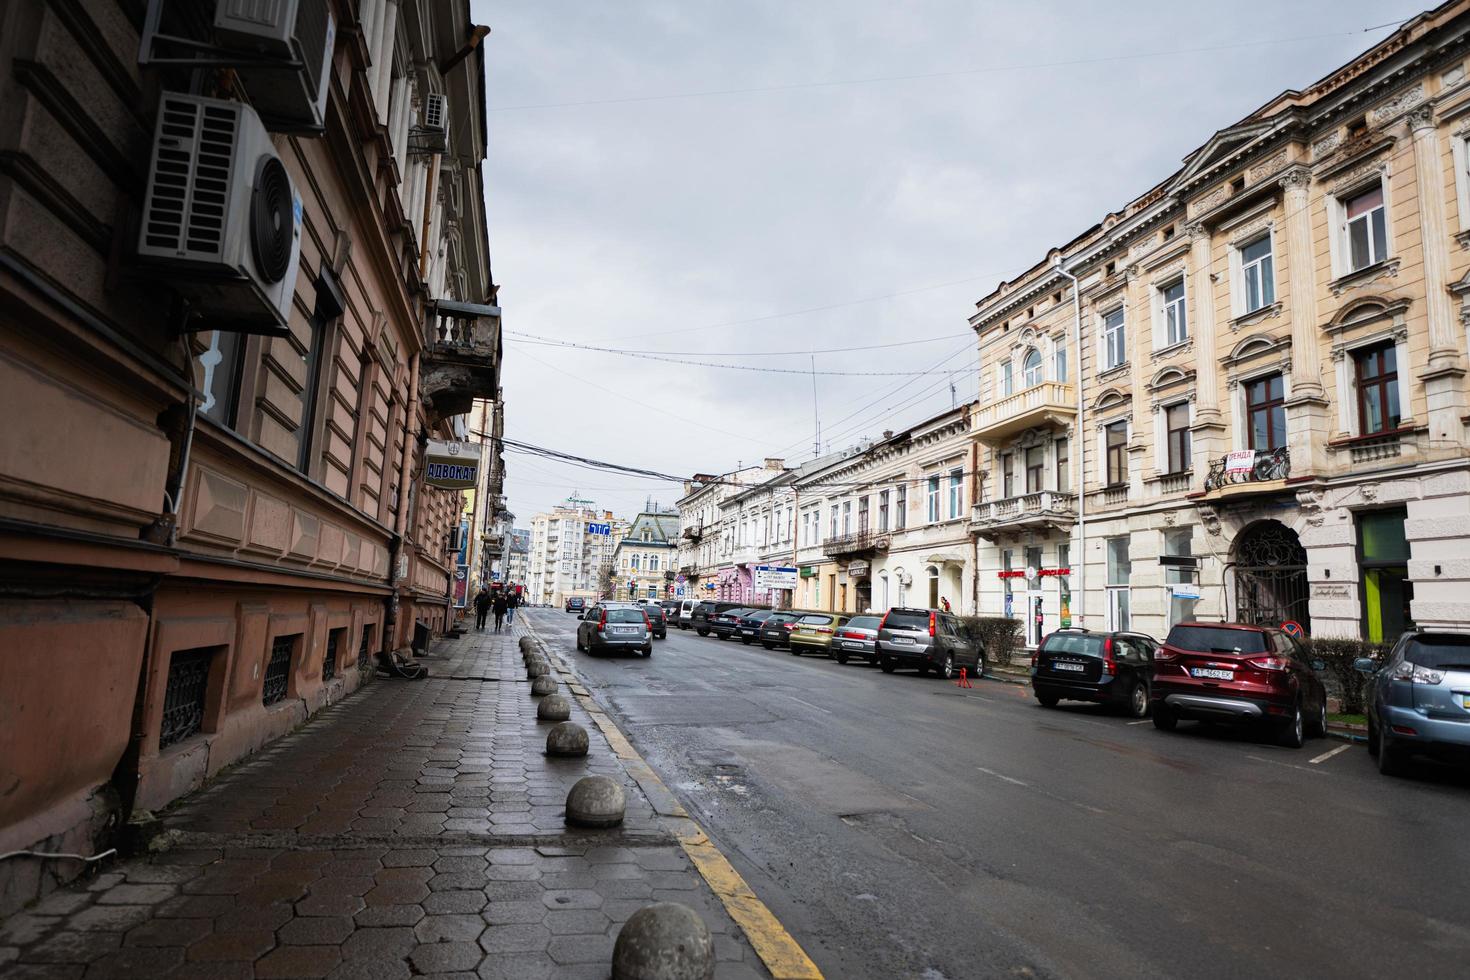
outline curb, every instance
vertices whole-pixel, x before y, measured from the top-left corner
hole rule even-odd
[[[543,649],[549,662],[609,742],[612,750],[652,805],[656,813],[665,820],[697,871],[742,931],[774,980],[824,980],[824,975],[768,907],[757,896],[734,867],[640,755],[594,697],[574,667],[553,650],[526,619],[526,632]]]

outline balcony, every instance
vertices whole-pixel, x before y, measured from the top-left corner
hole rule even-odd
[[[1076,410],[1075,391],[1072,385],[1051,381],[1046,381],[981,407],[976,415],[975,428],[977,439],[992,445],[999,444],[1025,430],[1039,426],[1064,426],[1075,420]]]
[[[427,304],[425,345],[421,358],[420,383],[425,402],[436,419],[465,414],[471,410],[476,399],[498,400],[502,354],[501,313],[499,306],[443,301]]]
[[[865,554],[871,554],[888,549],[890,536],[888,532],[878,532],[869,529],[830,538],[821,545],[826,556],[833,558],[850,558]]]
[[[1234,452],[1210,461],[1204,487],[1206,493],[1220,491],[1222,496],[1227,494],[1276,491],[1290,476],[1291,462],[1288,448],[1283,446],[1275,449]]]
[[[971,529],[993,543],[1005,535],[1045,533],[1068,530],[1076,521],[1076,497],[1075,493],[1056,491],[1040,491],[1002,499],[978,503],[972,510]]]
[[[705,530],[703,525],[691,525],[682,529],[682,537],[692,542],[698,542],[704,537]]]

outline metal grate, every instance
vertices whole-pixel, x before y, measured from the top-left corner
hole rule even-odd
[[[322,674],[323,680],[329,680],[336,676],[338,653],[341,643],[345,640],[346,628],[338,628],[329,631],[327,646],[323,661]]]
[[[362,631],[358,660],[359,671],[366,672],[371,669],[371,641],[373,630],[373,624],[364,624]]]
[[[275,637],[272,643],[271,652],[264,679],[262,700],[265,705],[271,705],[283,700],[287,692],[291,662],[292,649],[302,634]]]
[[[175,651],[171,656],[166,686],[159,741],[160,749],[168,747],[200,731],[204,717],[209,671],[214,650],[209,648]]]

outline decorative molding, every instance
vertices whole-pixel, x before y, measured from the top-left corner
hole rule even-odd
[[[1322,159],[1333,152],[1342,144],[1342,131],[1335,131],[1312,144],[1312,156],[1314,160]]]
[[[1266,320],[1280,317],[1283,309],[1283,304],[1279,301],[1276,302],[1230,320],[1230,329],[1235,332],[1248,327],[1254,326]]]
[[[1442,72],[1441,77],[1441,83],[1443,87],[1448,88],[1454,86],[1464,79],[1466,75],[1463,63],[1459,63],[1449,67]]]
[[[1283,148],[1272,156],[1248,169],[1247,174],[1247,180],[1251,183],[1256,183],[1280,170],[1286,166],[1288,158],[1287,150]]]
[[[1381,124],[1389,119],[1418,105],[1424,100],[1425,94],[1422,84],[1416,84],[1374,109],[1370,114],[1371,119],[1374,124]]]
[[[1326,491],[1315,486],[1298,490],[1296,494],[1297,505],[1302,510],[1305,521],[1310,527],[1320,527],[1324,519],[1322,503]]]
[[[1156,392],[1183,383],[1192,382],[1195,378],[1195,372],[1191,370],[1186,370],[1176,365],[1166,365],[1155,373],[1147,386],[1148,390]]]
[[[1406,314],[1412,302],[1406,298],[1392,300],[1377,296],[1359,298],[1343,305],[1339,310],[1321,329],[1328,334],[1339,334],[1354,328],[1375,324],[1387,320],[1399,328],[1406,323]]]
[[[1423,105],[1410,111],[1406,117],[1411,133],[1426,129],[1433,129],[1435,125],[1433,106]]]
[[[1350,169],[1336,176],[1328,190],[1332,195],[1339,196],[1355,189],[1359,185],[1365,183],[1375,176],[1382,180],[1387,174],[1388,160],[1385,158],[1372,160]],[[1385,144],[1380,150],[1389,149]]]
[[[1292,343],[1290,336],[1277,337],[1270,334],[1254,334],[1239,341],[1231,351],[1221,359],[1227,367],[1234,368],[1247,361],[1272,353],[1278,353],[1289,361],[1290,350]]]
[[[1277,183],[1287,192],[1299,189],[1304,191],[1310,187],[1313,177],[1310,168],[1303,166],[1297,166],[1286,171],[1277,179]]]
[[[1229,184],[1219,186],[1209,193],[1200,197],[1189,203],[1186,210],[1188,216],[1192,218],[1198,215],[1212,210],[1231,196]]]
[[[1382,279],[1397,278],[1401,259],[1397,257],[1339,277],[1330,283],[1330,289],[1334,297],[1338,297],[1348,290],[1365,287]]]
[[[1253,219],[1231,229],[1228,243],[1231,248],[1239,248],[1248,243],[1251,239],[1259,237],[1260,232],[1273,230],[1275,221],[1273,209],[1269,209]]]

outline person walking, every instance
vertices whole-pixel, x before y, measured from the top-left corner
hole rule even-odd
[[[504,618],[508,607],[505,595],[502,593],[497,593],[493,601],[494,625],[494,632],[497,633],[501,631]]]
[[[476,627],[477,631],[484,629],[488,613],[491,606],[491,599],[488,591],[482,586],[474,600],[474,605],[476,613]]]
[[[519,592],[508,587],[506,621],[507,626],[513,625],[516,610],[520,604],[521,598]]]

